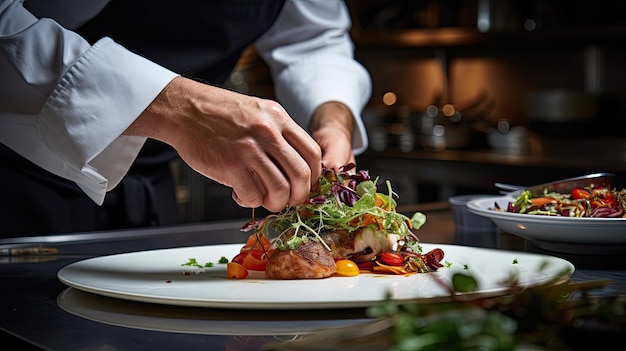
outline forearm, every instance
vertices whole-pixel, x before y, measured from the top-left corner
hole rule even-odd
[[[243,126],[237,123],[237,117],[241,115],[245,101],[257,99],[239,93],[195,81],[191,79],[179,76],[173,79],[157,96],[130,126],[124,131],[124,135],[146,137],[162,141],[176,148],[187,143],[190,137],[202,130],[205,134],[198,137],[211,138],[219,138],[221,133],[225,133],[227,128],[231,130]]]

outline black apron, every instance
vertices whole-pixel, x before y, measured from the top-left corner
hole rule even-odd
[[[177,224],[180,220],[174,181],[168,164],[177,157],[175,150],[163,143],[150,139],[146,143],[135,162],[119,186],[108,193],[102,206],[97,205],[74,183],[53,175],[0,144],[0,229],[0,237],[8,237],[130,228]],[[284,5],[284,1],[268,0],[137,0],[113,0],[95,17],[76,31],[92,43],[107,35],[130,50],[180,74],[212,84],[222,84],[228,78],[244,49],[266,31],[276,19]]]

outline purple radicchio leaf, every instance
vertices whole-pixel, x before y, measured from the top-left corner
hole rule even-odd
[[[326,201],[326,197],[323,195],[319,195],[312,198],[309,198],[305,201],[309,204],[317,205],[322,204]]]
[[[331,189],[336,199],[338,206],[340,207],[344,204],[353,207],[356,202],[359,198],[357,192],[345,186],[338,184],[333,184]]]

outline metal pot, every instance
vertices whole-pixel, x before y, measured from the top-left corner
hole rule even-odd
[[[415,125],[417,140],[422,148],[438,151],[449,149],[462,149],[469,145],[471,131],[468,123],[461,122],[458,110],[448,116],[443,113],[436,106],[432,105],[427,108],[426,112],[422,113],[417,116],[417,125]]]
[[[533,92],[528,95],[527,102],[527,107],[528,119],[530,128],[539,133],[545,133],[555,135],[577,133],[583,132],[593,125],[599,114],[599,96],[582,91],[570,90],[547,90]]]

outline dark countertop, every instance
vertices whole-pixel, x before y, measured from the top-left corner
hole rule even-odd
[[[66,286],[57,279],[56,273],[66,265],[92,257],[128,252],[167,248],[244,242],[248,235],[239,230],[245,220],[146,229],[78,234],[18,239],[0,239],[0,247],[17,242],[55,247],[59,252],[53,256],[0,256],[0,339],[6,346],[10,342],[20,344],[21,349],[66,350],[149,350],[166,349],[197,350],[259,350],[265,342],[290,336],[252,335],[248,332],[232,333],[209,335],[199,332],[188,332],[168,329],[172,323],[235,323],[239,322],[278,323],[316,323],[321,326],[363,321],[366,317],[363,309],[347,309],[310,311],[290,310],[267,312],[259,311],[223,310],[154,305],[114,299],[82,292]],[[604,289],[598,290],[597,294],[610,295],[626,292],[626,266],[624,257],[582,257],[569,257],[576,267],[572,280],[612,279],[612,283]],[[401,208],[401,212],[423,211],[427,216],[427,223],[419,231],[421,241],[431,243],[455,243],[455,230],[452,214],[444,202]],[[99,306],[101,312],[111,316],[112,320],[107,322],[69,311],[59,304],[60,299],[69,298],[92,307]],[[128,326],[116,319],[126,311],[133,311],[136,318],[160,318],[164,323],[147,328]],[[499,245],[502,250],[533,250],[532,246],[520,239],[500,232]],[[474,244],[482,246],[478,238]]]

